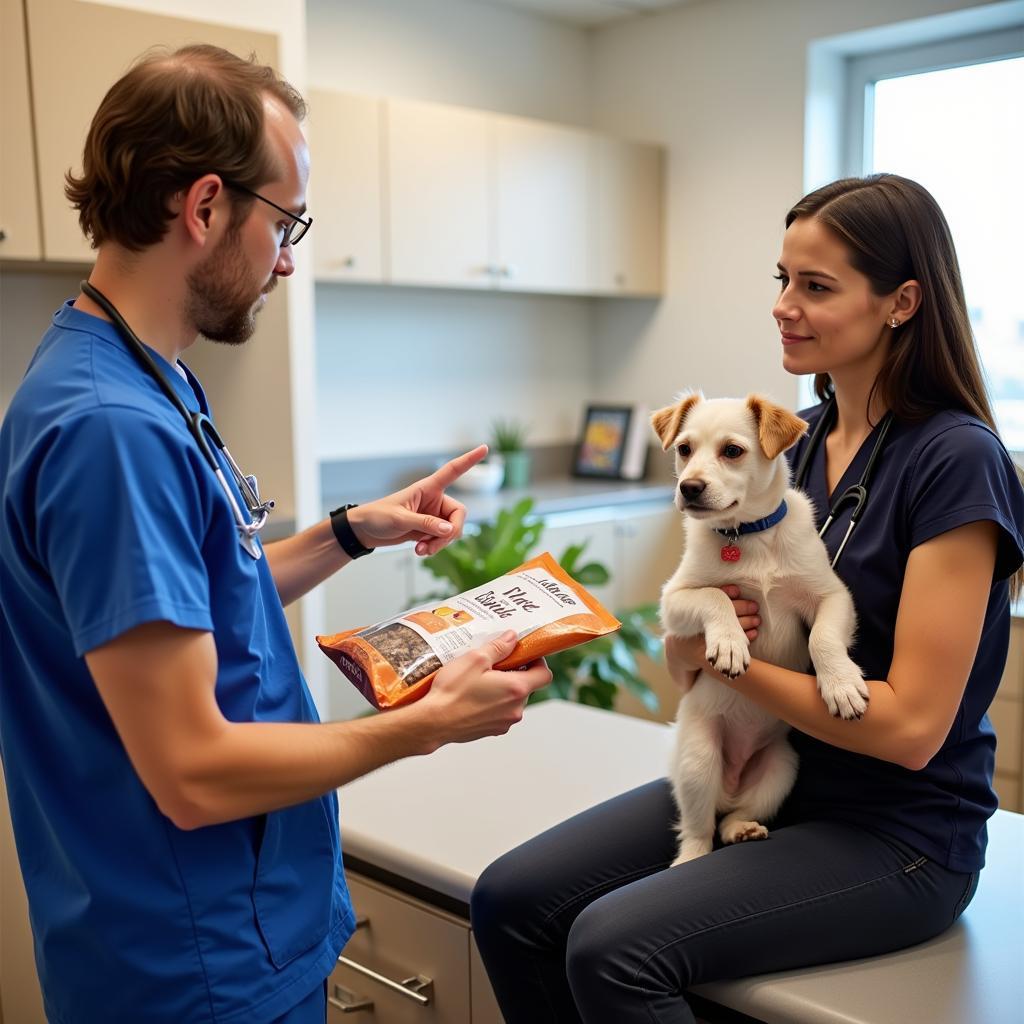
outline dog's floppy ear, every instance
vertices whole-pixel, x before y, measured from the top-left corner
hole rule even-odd
[[[685,395],[674,405],[663,408],[653,413],[651,417],[652,427],[662,443],[663,450],[667,451],[672,446],[673,442],[680,432],[681,425],[687,413],[703,397],[698,393],[691,393]]]
[[[753,413],[757,423],[759,443],[764,454],[768,459],[773,459],[798,441],[807,430],[808,424],[788,410],[758,395],[750,395],[747,400],[747,405]]]

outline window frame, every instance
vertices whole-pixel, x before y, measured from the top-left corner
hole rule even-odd
[[[847,57],[845,72],[845,102],[842,164],[846,175],[861,176],[871,172],[873,138],[868,124],[873,122],[874,85],[882,80],[1024,56],[1024,27],[1014,27],[946,39],[942,41],[894,48]]]
[[[961,34],[908,45],[903,42],[879,45],[871,49],[842,54],[842,102],[840,107],[842,122],[838,140],[840,175],[859,177],[872,173],[874,88],[877,81],[1013,58],[1024,57],[1024,25],[1017,23],[967,35]],[[799,398],[801,406],[810,406],[818,402],[813,390],[813,376],[800,379]],[[1024,467],[1024,449],[1013,449],[1011,453],[1020,466]]]

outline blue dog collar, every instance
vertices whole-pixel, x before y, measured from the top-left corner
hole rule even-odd
[[[763,531],[775,526],[786,516],[788,509],[784,499],[778,508],[768,516],[754,522],[742,523],[738,526],[730,529],[724,529],[714,528],[716,532],[725,537],[735,539],[739,536]]]

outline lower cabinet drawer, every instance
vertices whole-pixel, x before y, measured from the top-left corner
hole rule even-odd
[[[343,1019],[388,1024],[470,1024],[470,931],[466,921],[351,873],[347,876],[359,927],[343,951],[339,963],[328,982],[328,1021],[333,1024]]]

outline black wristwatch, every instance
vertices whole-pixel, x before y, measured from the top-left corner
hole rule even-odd
[[[376,549],[364,546],[357,537],[348,520],[348,511],[358,505],[354,503],[344,505],[334,510],[329,513],[332,530],[339,545],[351,559],[356,559],[370,553]]]

